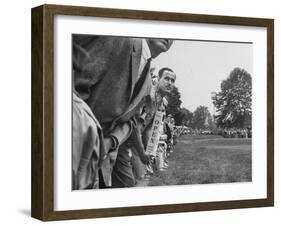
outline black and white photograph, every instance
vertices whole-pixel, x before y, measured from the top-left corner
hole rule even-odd
[[[33,116],[32,151],[32,214],[35,218],[45,220],[58,220],[204,211],[273,206],[274,200],[274,19],[155,11],[145,11],[76,6],[46,5],[32,9],[32,112]]]
[[[128,188],[164,186],[230,183],[252,183],[252,87],[253,65],[253,42],[248,42],[207,40],[151,38],[100,35],[92,34],[72,34],[72,190],[80,190],[118,188]]]

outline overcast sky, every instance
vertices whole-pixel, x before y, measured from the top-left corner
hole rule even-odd
[[[221,81],[227,78],[230,73],[236,66],[244,69],[252,75],[253,69],[253,55],[252,44],[248,43],[233,43],[219,42],[197,41],[182,41],[176,40],[173,44],[169,51],[160,55],[160,56],[153,61],[157,71],[163,67],[170,67],[177,75],[176,85],[181,93],[182,106],[193,112],[197,106],[202,105],[207,106],[212,114],[214,109],[211,100],[211,92],[216,92],[220,91],[220,87]]]

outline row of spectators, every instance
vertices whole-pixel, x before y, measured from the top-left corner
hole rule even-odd
[[[226,129],[222,129],[219,133],[220,134],[224,137],[227,138],[251,138],[252,136],[252,132],[251,128],[240,129],[234,128],[230,128]]]
[[[151,163],[151,167],[146,167],[150,170],[147,170],[146,173],[145,177],[148,179],[150,175],[154,174],[154,171],[163,171],[167,169],[169,165],[168,161],[168,157],[174,152],[174,148],[180,135],[183,130],[181,126],[175,126],[175,122],[173,117],[170,115],[166,116],[168,117],[164,117],[163,124],[163,131],[160,130],[160,137],[157,146],[156,156],[155,157]]]
[[[185,127],[183,131],[183,134],[196,135],[220,135],[226,138],[251,138],[252,136],[252,132],[250,127],[241,129],[242,128],[228,128],[212,130],[200,129],[194,129],[186,127]]]

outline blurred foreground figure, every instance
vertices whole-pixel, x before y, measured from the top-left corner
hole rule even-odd
[[[81,99],[74,93],[73,94],[73,135],[73,146],[72,159],[72,190],[88,189],[99,188],[98,169],[100,162],[100,150],[104,148],[100,138],[102,135],[101,128],[99,123],[86,103]],[[98,134],[99,136],[95,135]]]

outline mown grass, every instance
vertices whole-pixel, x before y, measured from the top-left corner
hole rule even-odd
[[[167,171],[156,172],[151,178],[148,186],[175,185],[198,184],[223,183],[236,182],[248,182],[252,180],[252,168],[251,139],[227,138],[223,138],[219,136],[191,136],[186,135],[181,137],[175,148],[174,152],[168,157],[169,165]]]

